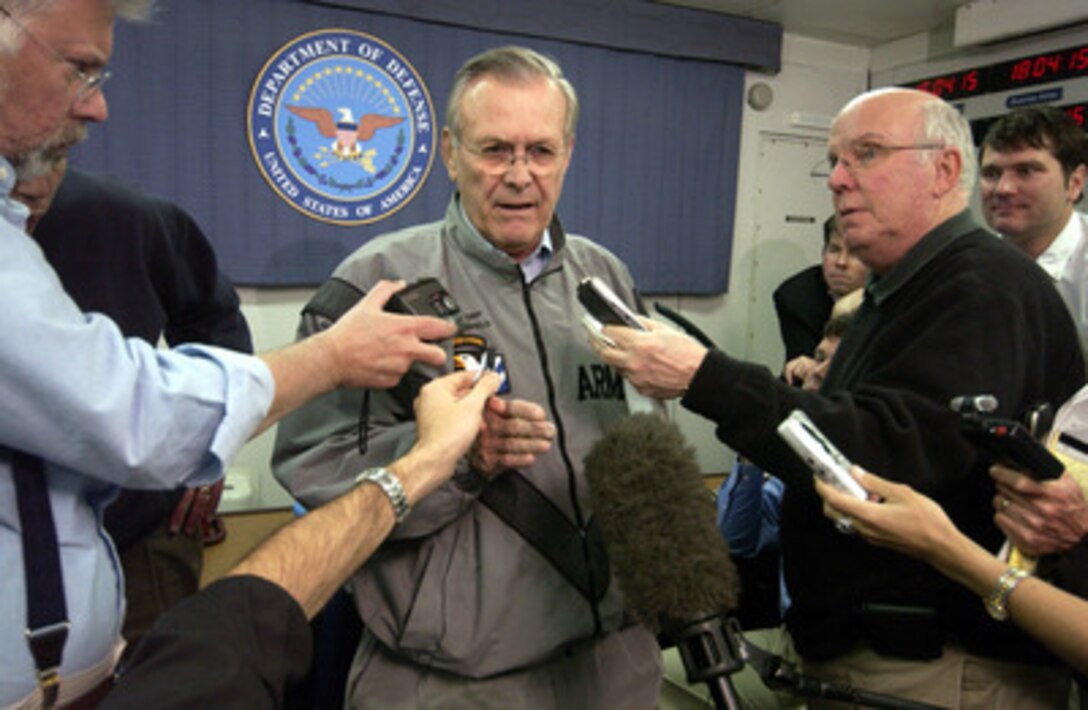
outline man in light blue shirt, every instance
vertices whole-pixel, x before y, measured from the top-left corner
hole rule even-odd
[[[207,484],[221,476],[227,463],[249,437],[308,399],[339,386],[389,387],[417,360],[437,366],[445,362],[443,349],[425,342],[451,336],[455,326],[442,320],[386,314],[381,310],[398,285],[383,282],[328,332],[256,359],[212,347],[189,346],[162,352],[139,340],[125,340],[110,319],[81,312],[67,296],[35,243],[23,233],[27,211],[9,196],[15,180],[31,178],[83,137],[85,123],[105,120],[108,109],[100,89],[111,50],[114,16],[137,17],[147,11],[148,0],[22,0],[0,4],[0,280],[7,300],[0,313],[0,567],[4,572],[0,587],[0,706],[35,707],[44,704],[24,632],[27,617],[22,534],[12,473],[13,453],[17,450],[42,460],[55,524],[70,629],[60,669],[60,704],[79,697],[109,677],[117,652],[124,605],[119,567],[113,547],[101,527],[102,512],[119,486],[155,488]]]

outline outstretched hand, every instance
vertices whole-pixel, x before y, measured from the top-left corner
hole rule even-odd
[[[391,296],[405,287],[405,282],[379,281],[365,297],[328,328],[294,344],[259,356],[271,373],[275,388],[273,400],[266,415],[253,434],[260,433],[284,416],[316,396],[340,387],[387,388],[394,386],[416,361],[438,367],[446,362],[446,353],[442,348],[429,342],[453,336],[457,329],[455,324],[438,318],[402,315],[386,312],[384,307]]]
[[[405,460],[410,458],[417,464],[412,468],[419,474],[411,481],[403,481],[410,500],[417,500],[433,490],[452,475],[457,460],[466,453],[482,430],[485,409],[502,382],[500,375],[488,371],[474,384],[474,372],[460,371],[432,380],[423,387],[414,403],[418,440]]]
[[[446,361],[446,352],[433,342],[452,336],[456,331],[456,325],[443,319],[427,316],[411,316],[386,312],[384,308],[389,299],[406,285],[403,281],[383,281],[378,282],[363,299],[326,330],[312,337],[323,338],[331,350],[334,375],[338,386],[377,388],[388,388],[394,386],[415,361],[440,368]]]

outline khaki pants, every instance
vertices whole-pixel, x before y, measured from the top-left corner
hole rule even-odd
[[[804,662],[802,671],[808,676],[850,685],[857,688],[948,708],[988,710],[1008,708],[1019,710],[1054,710],[1068,707],[1071,678],[1068,669],[1006,662],[974,656],[954,647],[945,646],[942,657],[932,661],[911,661],[882,657],[867,649],[857,650],[828,662]],[[850,708],[848,703],[810,699],[807,706],[814,710]]]

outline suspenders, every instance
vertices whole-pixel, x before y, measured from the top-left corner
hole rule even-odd
[[[43,463],[40,458],[12,450],[12,471],[22,532],[22,542],[26,583],[26,599],[27,607],[26,636],[37,670],[38,682],[42,691],[44,708],[50,708],[55,704],[59,690],[61,661],[70,625],[67,613],[58,543]]]

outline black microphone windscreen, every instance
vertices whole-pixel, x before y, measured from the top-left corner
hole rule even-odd
[[[616,423],[592,449],[584,461],[592,506],[616,575],[623,588],[629,607],[649,629],[658,632],[714,614],[722,614],[736,607],[739,580],[726,545],[715,524],[715,504],[704,484],[693,452],[676,425],[654,414],[636,414]]]

